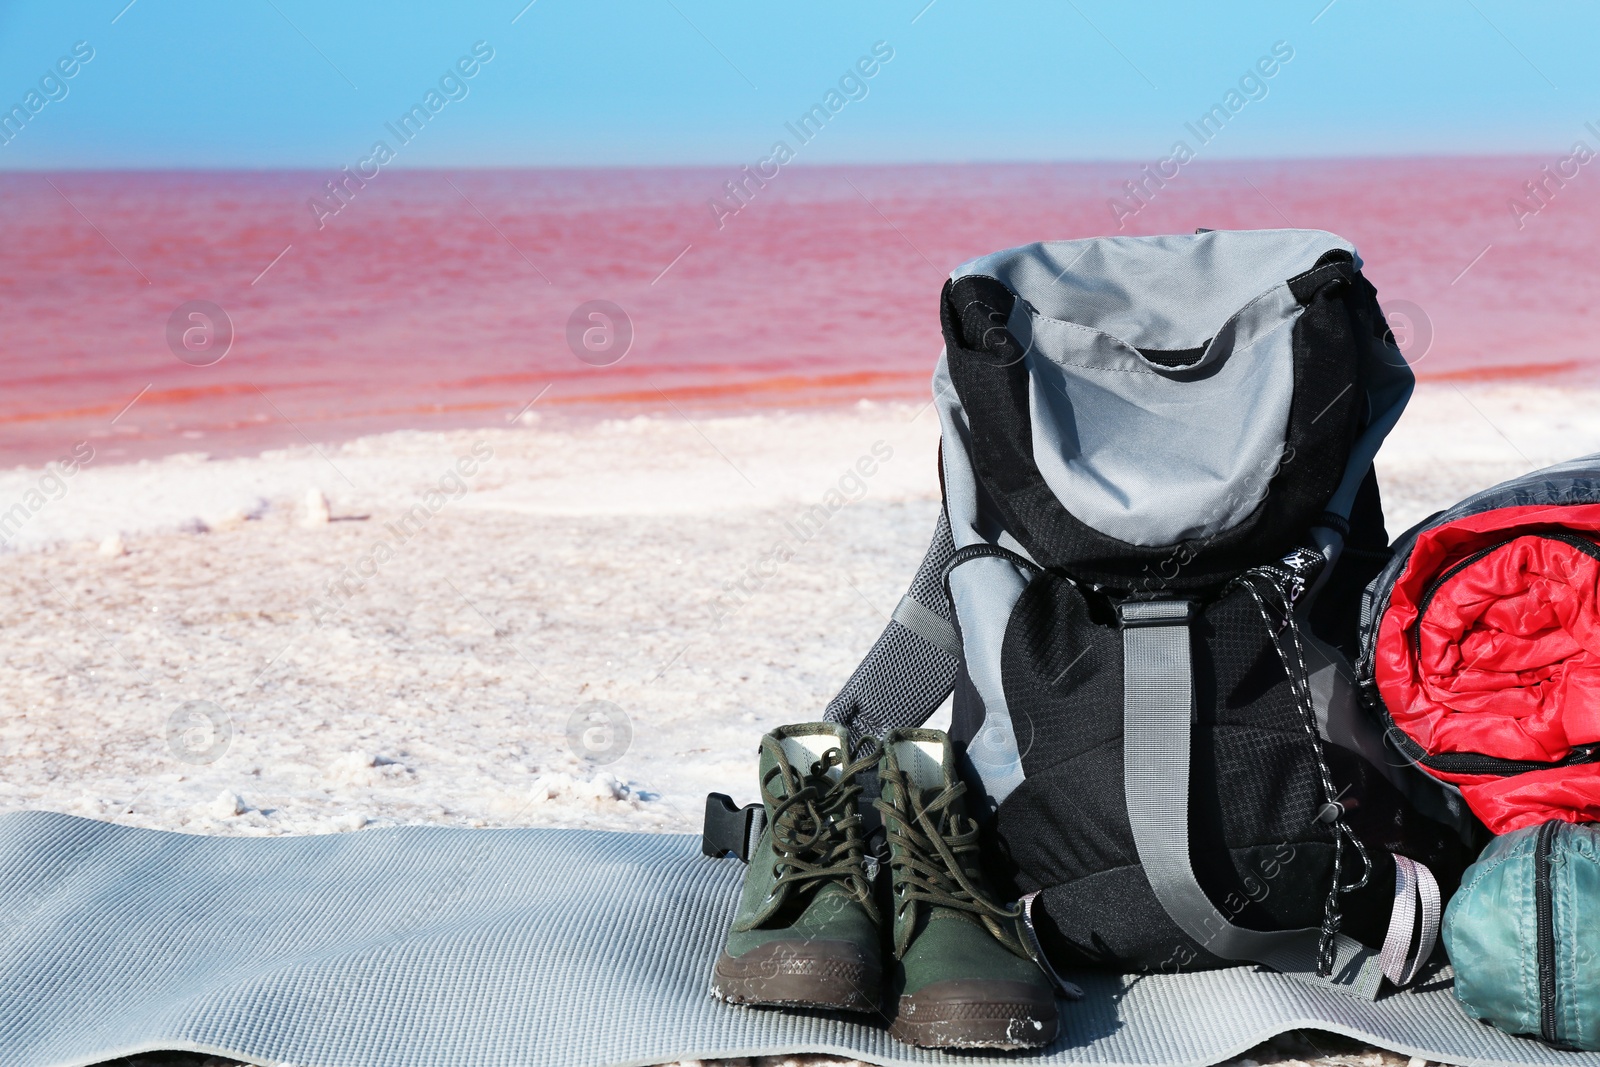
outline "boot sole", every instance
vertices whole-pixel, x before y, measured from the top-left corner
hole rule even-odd
[[[1053,995],[1024,983],[952,980],[934,983],[913,995],[899,997],[898,1012],[890,1030],[891,1036],[904,1043],[924,1048],[1013,1050],[1039,1048],[1051,1043],[1058,1033],[1058,1017]]]
[[[874,1012],[879,1009],[881,970],[862,958],[852,942],[813,940],[772,942],[737,957],[719,954],[710,991],[715,998],[733,1004],[824,1009],[857,1012]]]

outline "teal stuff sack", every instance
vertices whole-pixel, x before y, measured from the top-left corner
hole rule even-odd
[[[1455,974],[1455,993],[1470,1014],[1510,1033],[1536,1037],[1556,1047],[1600,1052],[1600,829],[1593,825],[1552,821],[1496,837],[1465,875],[1446,912],[1442,934]]]

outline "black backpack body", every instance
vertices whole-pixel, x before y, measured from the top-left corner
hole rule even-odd
[[[1035,933],[1055,966],[1175,972],[1257,962],[1373,997],[1383,976],[1406,983],[1433,950],[1441,899],[1470,857],[1472,822],[1456,798],[1395,754],[1353,685],[1361,591],[1390,558],[1372,459],[1413,385],[1352,247],[1323,231],[1282,230],[1053,242],[1000,252],[958,267],[940,297],[945,349],[933,382],[942,424],[943,517],[928,557],[889,628],[828,711],[860,734],[923,719],[953,690],[951,734],[965,754],[967,780],[987,804],[990,869],[1025,902]]]

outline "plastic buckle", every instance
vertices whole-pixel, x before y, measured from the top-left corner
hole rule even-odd
[[[731,854],[743,862],[748,863],[754,828],[759,817],[764,822],[765,810],[762,804],[754,804],[738,807],[728,795],[710,792],[706,799],[702,836],[702,853],[711,858],[722,858]]]

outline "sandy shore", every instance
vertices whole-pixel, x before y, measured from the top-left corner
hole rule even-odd
[[[840,416],[609,423],[579,435],[526,429],[378,437],[339,448],[212,463],[186,458],[123,468],[84,468],[29,526],[61,537],[55,546],[0,556],[8,632],[0,808],[43,807],[140,825],[215,833],[309,833],[415,821],[462,825],[546,824],[696,830],[705,791],[748,779],[756,737],[770,727],[815,716],[890,613],[934,526],[934,416],[876,409]],[[734,594],[727,587],[782,543],[794,556]],[[307,526],[307,493],[326,492],[333,521]],[[0,500],[31,478],[30,472],[0,477]],[[850,472],[878,448],[872,477]]]
[[[752,754],[760,732],[815,717],[886,621],[924,549],[937,512],[936,419],[925,407],[864,405],[851,411],[719,418],[644,417],[580,428],[542,423],[447,433],[403,433],[218,462],[196,454],[117,468],[90,460],[57,486],[43,469],[0,472],[0,517],[22,504],[0,559],[4,684],[0,689],[0,811],[44,808],[135,825],[211,834],[323,833],[402,823],[581,826],[696,831],[704,792],[734,786],[742,801],[755,798]],[[1600,448],[1599,394],[1574,389],[1425,386],[1379,460],[1392,532],[1492,481]],[[331,522],[321,519],[313,494],[327,497]]]

